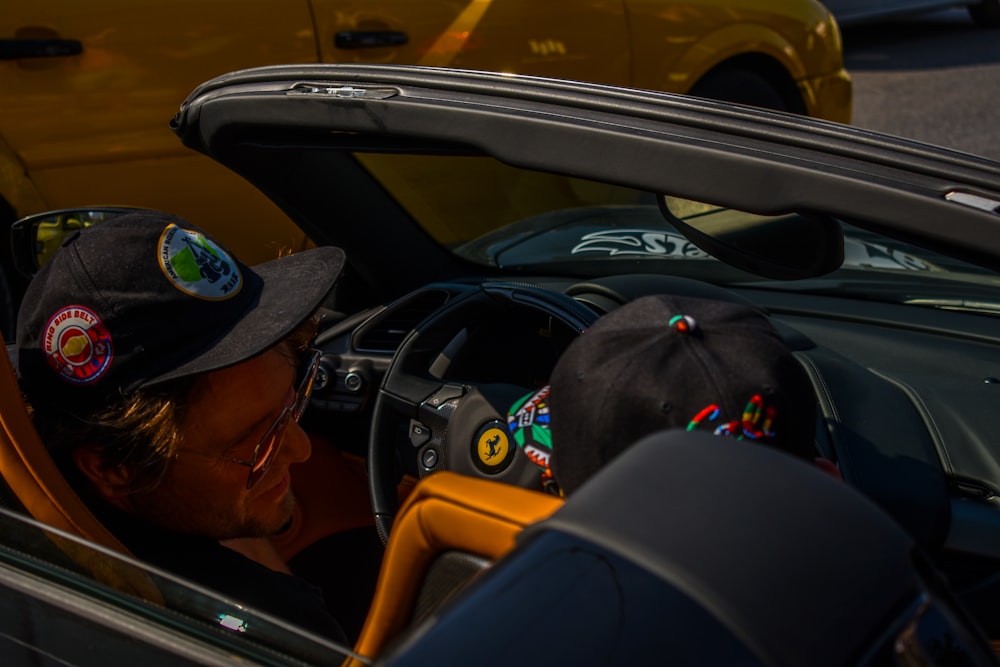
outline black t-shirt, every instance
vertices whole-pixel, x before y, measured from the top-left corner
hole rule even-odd
[[[346,646],[347,638],[340,624],[327,608],[321,589],[301,578],[272,570],[207,537],[168,532],[139,521],[127,514],[110,507],[101,507],[96,511],[110,531],[139,559],[278,618],[297,625]]]

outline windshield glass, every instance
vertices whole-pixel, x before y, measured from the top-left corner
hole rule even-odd
[[[660,210],[659,195],[629,188],[512,167],[489,157],[469,156],[357,154],[357,158],[428,234],[463,258],[476,263],[519,272],[530,271],[580,277],[641,272],[671,274],[727,285],[818,293],[887,302],[1000,314],[1000,275],[918,246],[880,236],[840,220],[844,232],[843,267],[819,278],[788,281],[767,280],[723,264],[684,237]],[[797,224],[799,215],[763,216],[668,196],[665,204],[671,215],[704,231],[714,228],[764,230],[772,221]],[[767,242],[780,244],[784,236],[774,236]]]

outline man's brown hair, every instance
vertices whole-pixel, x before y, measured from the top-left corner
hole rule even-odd
[[[115,403],[102,407],[83,418],[64,412],[53,413],[31,410],[37,430],[63,473],[78,492],[86,488],[73,460],[73,452],[82,447],[98,447],[106,470],[124,466],[129,472],[131,494],[156,488],[165,473],[169,462],[179,449],[185,417],[192,398],[204,375],[195,375],[149,389],[141,389]],[[310,318],[303,322],[276,346],[293,364],[299,352],[309,345],[317,330],[317,320]]]

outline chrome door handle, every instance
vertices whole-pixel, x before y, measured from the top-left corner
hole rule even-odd
[[[0,60],[10,60],[32,58],[42,58],[71,56],[81,54],[83,50],[82,44],[79,40],[67,39],[0,39]]]
[[[380,48],[405,45],[408,41],[408,33],[393,31],[343,31],[335,34],[334,41],[335,48],[346,49]]]

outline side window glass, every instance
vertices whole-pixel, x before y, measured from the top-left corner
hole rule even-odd
[[[11,664],[37,664],[39,655],[63,657],[67,664],[86,664],[79,652],[93,651],[95,656],[112,654],[123,663],[153,665],[186,664],[186,657],[219,653],[243,662],[263,659],[277,663],[339,664],[351,653],[349,649],[177,577],[52,529],[6,509],[0,511],[0,655],[17,655],[24,658]],[[177,642],[178,632],[186,641]]]

